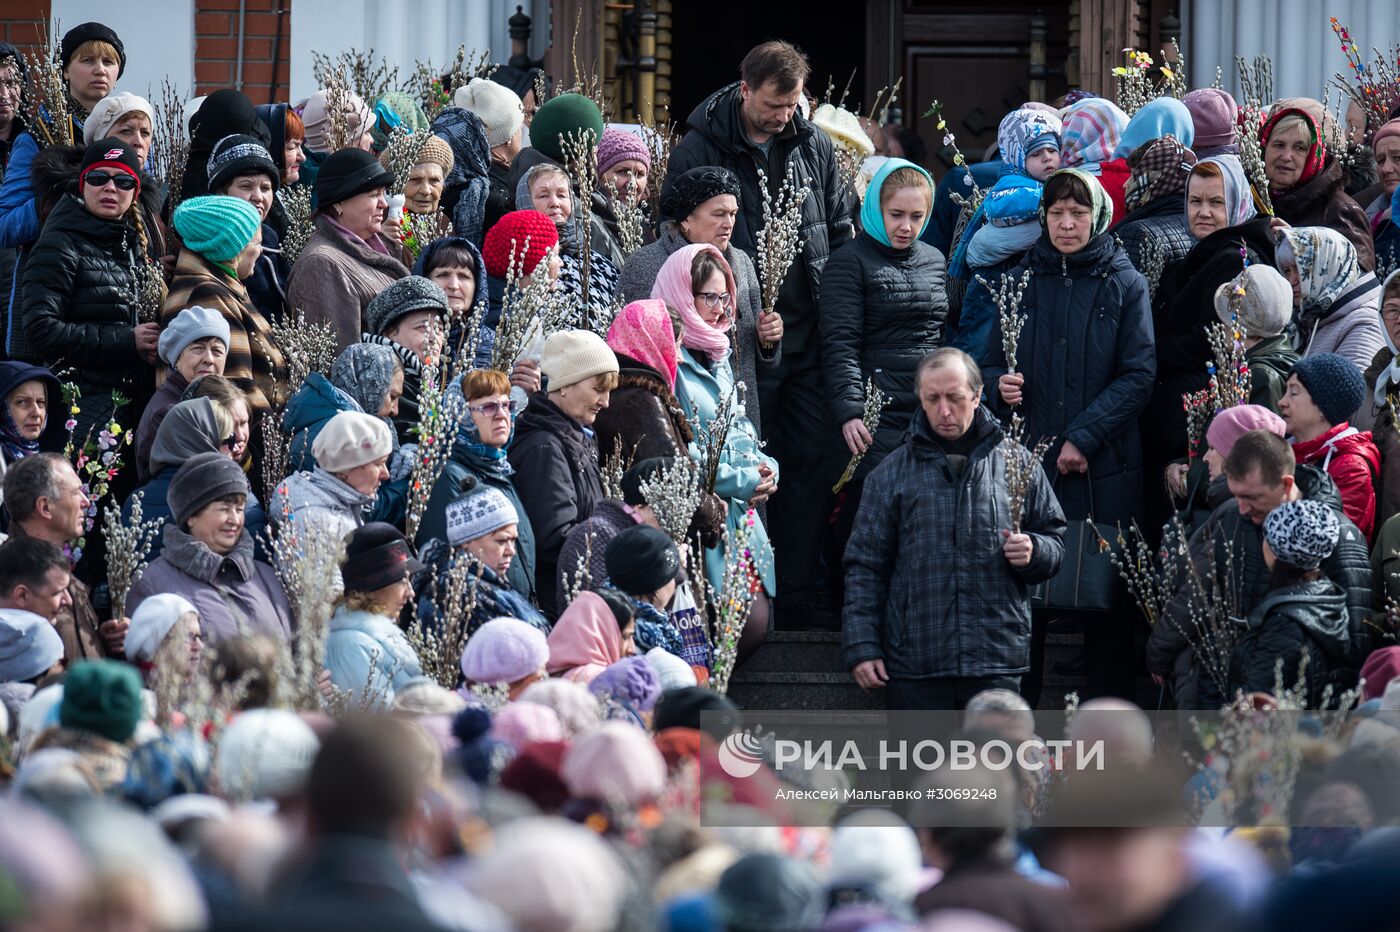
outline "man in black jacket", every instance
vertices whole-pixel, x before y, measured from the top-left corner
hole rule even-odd
[[[1303,499],[1324,502],[1336,512],[1341,527],[1336,547],[1319,569],[1346,593],[1352,659],[1357,666],[1368,651],[1367,623],[1371,610],[1371,572],[1369,552],[1364,536],[1343,514],[1340,496],[1328,474],[1308,466],[1297,466],[1290,446],[1284,439],[1261,429],[1245,433],[1236,443],[1223,465],[1232,498],[1219,506],[1190,539],[1187,557],[1196,568],[1177,574],[1178,588],[1161,619],[1153,628],[1147,647],[1147,668],[1157,678],[1171,677],[1178,708],[1196,708],[1199,671],[1192,647],[1202,639],[1193,622],[1193,605],[1199,615],[1202,584],[1192,583],[1192,578],[1208,582],[1212,577],[1233,594],[1232,612],[1243,621],[1268,593],[1271,584],[1262,551],[1262,523],[1271,511],[1285,502]]]
[[[732,242],[753,257],[762,227],[763,199],[759,173],[762,169],[770,193],[775,195],[790,171],[794,186],[811,188],[801,208],[802,247],[783,284],[776,308],[783,320],[782,363],[760,377],[760,408],[773,414],[764,426],[769,453],[783,465],[784,486],[768,506],[775,554],[780,615],[797,624],[817,620],[816,591],[822,530],[828,514],[828,490],[841,466],[831,458],[835,434],[827,418],[817,321],[819,280],[829,253],[852,238],[851,193],[841,184],[831,141],[797,112],[810,67],[803,53],[789,43],[771,40],[752,49],[741,64],[741,80],[712,94],[689,115],[687,133],[671,154],[669,171],[672,178],[701,165],[727,167],[739,177],[742,189]]]

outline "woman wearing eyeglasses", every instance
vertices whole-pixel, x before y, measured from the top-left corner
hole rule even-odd
[[[692,458],[702,459],[705,435],[716,427],[721,408],[728,404],[733,414],[723,445],[713,492],[728,502],[726,536],[731,542],[742,527],[747,531],[756,569],[763,590],[756,599],[739,648],[742,658],[766,636],[774,587],[772,550],[763,521],[748,519],[748,512],[768,499],[778,488],[778,463],[763,453],[758,435],[745,413],[748,398],[737,382],[732,365],[731,332],[733,328],[736,287],[731,268],[715,246],[694,244],[674,252],[662,267],[651,295],[678,310],[683,324],[675,394],[697,437],[689,444]],[[706,574],[712,586],[720,588],[725,565],[724,546],[705,550]]]
[[[448,387],[448,394],[458,393],[465,397],[469,416],[462,420],[448,461],[433,490],[417,532],[415,543],[421,550],[433,539],[448,540],[446,508],[464,494],[480,486],[496,489],[506,497],[518,517],[516,551],[506,574],[506,580],[512,589],[536,603],[535,571],[536,561],[534,533],[527,514],[512,484],[513,468],[507,458],[506,448],[514,433],[516,403],[510,397],[511,384],[508,375],[495,370],[476,368]]]
[[[138,324],[132,274],[143,251],[143,225],[139,219],[140,164],[134,151],[123,141],[109,137],[86,148],[79,173],[77,195],[63,194],[49,216],[25,266],[21,314],[33,353],[54,369],[69,369],[81,395],[74,434],[80,443],[91,430],[93,438],[115,418],[130,427],[154,387],[154,374],[159,328],[154,322]],[[118,394],[135,402],[135,407],[118,413],[114,399]]]

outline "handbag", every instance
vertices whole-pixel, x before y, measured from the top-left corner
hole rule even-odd
[[[1059,571],[1049,580],[1029,588],[1032,607],[1051,611],[1072,612],[1111,612],[1117,605],[1121,580],[1112,558],[1116,548],[1119,530],[1116,525],[1084,519],[1068,521],[1065,537],[1065,556]],[[1089,483],[1090,515],[1094,512],[1092,476],[1086,471],[1086,478]]]

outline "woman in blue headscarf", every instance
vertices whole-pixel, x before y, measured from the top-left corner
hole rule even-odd
[[[919,239],[932,210],[933,182],[927,171],[903,159],[890,159],[879,169],[867,189],[861,213],[862,233],[830,257],[822,278],[820,325],[827,397],[841,434],[843,452],[865,454],[842,506],[835,536],[843,544],[857,507],[863,478],[888,454],[897,448],[919,405],[914,392],[914,376],[921,357],[944,343],[943,324],[947,314],[946,269],[943,254]],[[890,399],[873,437],[862,421],[867,380],[871,382]]]
[[[1170,97],[1161,97],[1151,101],[1136,112],[1129,120],[1113,151],[1113,158],[1100,166],[1099,179],[1112,202],[1113,208],[1112,226],[1120,222],[1129,214],[1126,202],[1126,185],[1131,175],[1127,160],[1138,148],[1170,134],[1189,150],[1193,145],[1195,136],[1193,119],[1190,112],[1181,101]]]

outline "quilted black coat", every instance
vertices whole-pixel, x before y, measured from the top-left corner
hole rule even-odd
[[[124,220],[104,220],[88,212],[75,195],[63,195],[47,219],[24,271],[22,317],[32,351],[53,369],[72,368],[80,389],[119,390],[130,395],[138,382],[143,386],[152,380],[151,370],[137,353],[134,332],[137,321],[130,285],[138,246],[133,228]]]
[[[943,326],[947,314],[946,263],[939,251],[921,242],[902,250],[886,246],[863,232],[831,257],[823,275],[820,328],[828,400],[837,426],[863,415],[865,381],[870,378],[890,400],[881,418],[872,447],[862,461],[857,478],[863,477],[900,444],[918,406],[913,378],[921,357],[943,344]]]
[[[1184,197],[1178,192],[1158,198],[1138,208],[1113,230],[1135,268],[1146,275],[1145,260],[1149,247],[1155,245],[1165,251],[1166,260],[1159,284],[1168,280],[1173,271],[1186,257],[1196,243],[1189,230],[1186,218]]]

